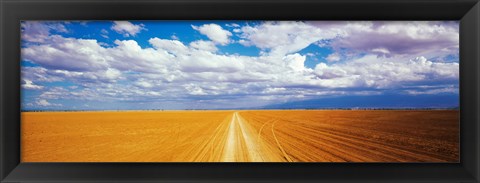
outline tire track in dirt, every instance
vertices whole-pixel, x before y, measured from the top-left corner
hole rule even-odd
[[[236,138],[236,128],[235,115],[233,115],[229,124],[228,128],[228,132],[224,148],[224,152],[222,157],[222,161],[225,162],[233,162],[237,159],[235,159],[236,150],[236,144],[238,140]]]
[[[221,161],[222,159],[223,146],[218,146],[218,144],[224,144],[227,139],[225,138],[224,138],[227,132],[226,129],[228,126],[227,120],[224,120],[224,122],[218,125],[215,130],[214,132],[208,140],[203,143],[200,144],[195,148],[192,149],[199,149],[198,151],[194,152],[192,152],[192,155],[195,154],[192,158],[191,161],[196,162],[210,162]]]
[[[276,122],[274,122],[273,124],[272,122],[271,131],[278,147],[281,151],[284,157],[288,162],[292,162],[292,160],[285,151],[282,147],[278,139],[275,134],[274,126]]]

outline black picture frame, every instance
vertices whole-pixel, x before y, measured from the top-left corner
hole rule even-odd
[[[0,182],[143,182],[264,182],[480,182],[479,135],[480,104],[479,100],[480,86],[480,36],[480,3],[476,0],[295,0],[137,0],[62,0],[0,0],[1,39],[0,87]],[[20,163],[20,20],[169,20],[393,20],[460,20],[460,96],[461,132],[460,163],[269,163]]]

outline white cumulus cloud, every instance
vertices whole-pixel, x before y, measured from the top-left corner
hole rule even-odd
[[[39,99],[41,100],[37,100],[35,104],[39,106],[46,107],[55,106],[59,107],[57,106],[62,106],[62,104],[57,104],[51,103],[44,99]]]
[[[202,34],[207,36],[210,39],[216,43],[222,45],[226,45],[230,43],[230,36],[232,36],[232,33],[227,30],[223,29],[221,26],[211,23],[213,24],[207,24],[200,26],[193,26],[192,24],[192,28],[198,31]]]
[[[140,31],[145,30],[145,28],[143,24],[134,24],[128,21],[114,21],[112,26],[111,29],[115,31],[120,34],[121,34],[125,37],[133,36],[137,35]]]
[[[200,40],[192,42],[190,44],[191,47],[201,50],[209,51],[210,52],[214,52],[218,50],[218,49],[213,42],[209,41]]]

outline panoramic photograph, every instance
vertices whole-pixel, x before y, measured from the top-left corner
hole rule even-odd
[[[165,21],[21,21],[21,162],[221,162],[396,163],[402,162],[459,163],[459,124],[459,21],[201,21]]]

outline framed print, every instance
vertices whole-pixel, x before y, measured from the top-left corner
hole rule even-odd
[[[459,163],[459,21],[193,21],[153,21],[109,21],[77,22],[53,21],[21,21],[21,50],[21,162],[317,162],[348,162],[381,163],[402,162]]]
[[[383,181],[406,182],[424,181],[439,182],[479,182],[478,126],[479,42],[479,6],[477,1],[397,1],[385,2],[357,1],[178,1],[73,1],[2,1],[1,122],[1,182],[60,181],[90,182],[95,181],[188,181],[209,182],[213,181],[356,182]]]

